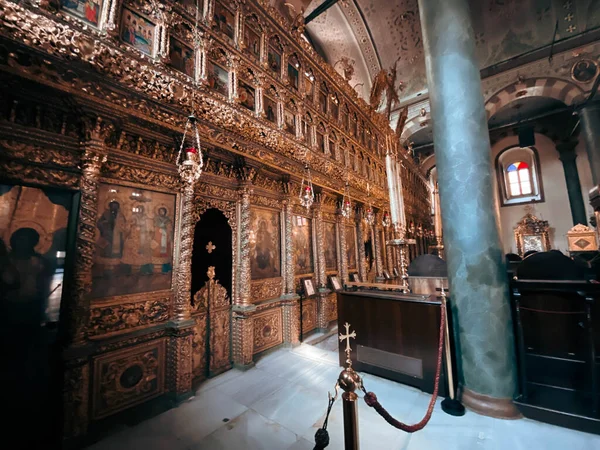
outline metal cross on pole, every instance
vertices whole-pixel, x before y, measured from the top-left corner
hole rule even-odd
[[[353,330],[350,334],[350,324],[345,322],[344,326],[346,330],[346,334],[344,335],[340,333],[339,336],[339,340],[341,341],[346,340],[346,346],[345,351],[347,359],[346,358],[346,362],[348,365],[349,369],[352,365],[350,354],[351,354],[350,339],[351,338],[356,338],[356,332],[354,331]]]

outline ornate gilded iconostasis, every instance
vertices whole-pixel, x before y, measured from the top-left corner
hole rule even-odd
[[[376,276],[397,266],[396,256],[384,248],[391,229],[383,226],[388,200],[384,158],[392,132],[385,120],[366,105],[331,67],[327,66],[266,2],[174,1],[42,1],[26,6],[0,0],[0,212],[0,235],[8,261],[16,250],[14,240],[27,241],[31,264],[59,268],[65,279],[57,291],[57,277],[32,296],[47,298],[46,320],[58,321],[64,349],[64,439],[70,441],[87,435],[106,419],[154,399],[180,400],[191,394],[193,385],[232,366],[249,367],[260,353],[279,345],[295,345],[307,333],[328,327],[338,316],[330,275],[346,280],[354,272],[367,279],[364,241],[372,242]],[[204,162],[198,182],[177,164],[186,116],[193,110],[196,114]],[[423,196],[426,182],[409,160],[405,161],[407,195]],[[306,208],[299,203],[303,164],[310,165],[315,201]],[[302,280],[311,278],[316,294],[300,301]],[[350,213],[345,218],[340,207],[346,182],[351,201]],[[417,206],[411,209],[407,219],[424,223]],[[364,212],[372,205],[375,221],[367,224]],[[408,205],[427,204],[427,196]]]

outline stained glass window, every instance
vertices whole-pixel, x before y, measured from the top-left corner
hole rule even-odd
[[[531,175],[529,166],[526,162],[518,161],[508,166],[506,170],[507,174],[508,188],[511,197],[526,195],[530,195],[533,193],[531,181]]]

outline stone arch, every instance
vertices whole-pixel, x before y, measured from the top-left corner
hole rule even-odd
[[[505,87],[491,96],[485,103],[485,107],[488,119],[503,107],[518,99],[529,97],[549,97],[561,101],[567,106],[571,105],[582,98],[584,91],[578,86],[571,82],[562,79],[554,78],[532,78],[524,80],[520,80]]]

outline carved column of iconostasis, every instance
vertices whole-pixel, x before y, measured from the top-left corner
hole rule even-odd
[[[365,242],[365,238],[368,234],[368,231],[365,230],[365,226],[363,218],[363,206],[361,206],[356,209],[356,217],[355,215],[357,236],[358,254],[359,261],[358,262],[358,270],[361,281],[366,282],[368,273],[367,265],[366,261]]]
[[[193,166],[182,166],[180,170],[181,187],[180,192],[180,221],[178,247],[178,259],[176,277],[176,292],[171,317],[172,329],[168,344],[167,381],[169,390],[178,397],[183,397],[191,392],[192,384],[192,365],[193,328],[195,323],[191,315],[191,300],[192,256],[195,224],[194,217],[195,178],[193,173],[195,169]]]
[[[252,364],[253,356],[253,322],[252,313],[256,308],[252,305],[251,290],[251,265],[250,261],[251,233],[252,232],[250,223],[252,186],[248,178],[242,175],[238,192],[237,212],[238,220],[238,242],[237,259],[234,263],[237,268],[237,300],[232,308],[232,356],[235,367],[248,367]]]
[[[67,305],[69,321],[69,331],[70,347],[80,349],[86,346],[90,307],[89,298],[92,282],[92,272],[93,260],[96,249],[96,225],[98,214],[98,196],[100,172],[107,159],[107,149],[104,141],[110,128],[99,119],[94,123],[87,123],[89,139],[83,145],[81,160],[81,175],[79,186],[81,197],[78,220],[76,250],[72,285]],[[64,422],[63,439],[68,440],[75,439],[86,434],[90,418],[88,404],[90,385],[90,367],[87,357],[83,357],[81,351],[68,350],[65,354],[64,395],[65,402],[63,412]]]
[[[239,290],[238,292],[239,304],[243,306],[248,306],[252,304],[251,291],[250,238],[251,231],[250,224],[250,199],[252,192],[252,188],[250,183],[246,181],[241,184],[239,189],[240,225],[239,264]]]
[[[285,187],[287,195],[284,201],[284,248],[285,256],[284,260],[285,278],[285,296],[291,296],[295,295],[295,273],[293,257],[293,224],[292,195],[291,193],[292,187],[291,183],[287,183]]]
[[[315,197],[315,201],[312,207],[313,209],[314,226],[316,243],[316,282],[320,290],[326,288],[327,284],[326,270],[325,253],[325,247],[326,243],[324,240],[323,219],[322,200],[322,194],[318,193]]]
[[[383,262],[382,253],[381,230],[381,213],[380,211],[375,214],[375,220],[374,225],[370,226],[373,246],[373,250],[375,259],[376,278],[380,280],[383,279]]]
[[[315,196],[315,202],[313,205],[313,212],[316,243],[316,270],[318,290],[317,305],[317,323],[316,325],[318,329],[326,329],[328,324],[327,317],[327,301],[330,291],[327,287],[325,248],[329,243],[325,238],[323,218],[323,195],[320,193]]]
[[[346,233],[346,220],[339,209],[336,215],[337,219],[337,229],[339,245],[338,260],[339,261],[338,265],[340,272],[340,276],[343,283],[347,282],[349,277],[348,270],[347,250]]]
[[[289,346],[294,346],[299,343],[300,335],[300,298],[296,292],[293,229],[294,205],[294,199],[293,192],[297,192],[296,187],[291,183],[286,183],[285,187],[287,194],[284,203],[284,237],[285,271],[286,287],[283,304],[283,343]]]

